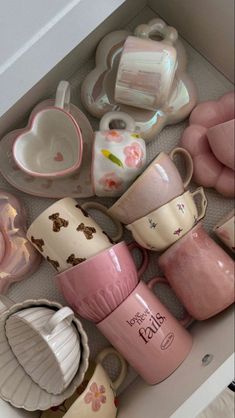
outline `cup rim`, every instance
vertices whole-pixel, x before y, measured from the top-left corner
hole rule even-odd
[[[229,212],[228,212],[225,216],[220,219],[213,228],[213,231],[215,231],[221,227],[225,225],[231,220],[235,217],[235,208],[234,208]]]
[[[42,307],[53,311],[52,316],[56,311],[52,308],[51,308],[44,306],[31,306],[31,307],[19,309],[19,310],[11,315],[6,319],[5,326],[5,331],[7,324],[8,320],[12,317],[17,317],[17,319],[21,321],[37,334],[41,339],[46,348],[49,349],[54,361],[53,362],[53,366],[49,366],[54,368],[56,366],[57,370],[59,369],[60,371],[61,379],[63,383],[63,391],[65,388],[66,382],[64,378],[66,373],[62,370],[61,365],[53,348],[47,339],[47,336],[45,336],[36,329],[30,321],[28,321],[23,317],[18,317],[18,313],[28,309],[35,308],[40,308]],[[7,336],[8,342],[14,355],[17,359],[19,361],[14,351],[14,346],[11,346],[11,345]],[[78,334],[79,346],[80,344],[81,340],[79,332],[75,329],[77,336]],[[68,326],[72,326],[72,324],[68,324]],[[80,349],[80,355],[81,353],[81,347]],[[30,376],[33,381],[34,379]],[[44,388],[44,390],[48,390],[46,389]],[[22,367],[24,368],[23,364]]]
[[[111,212],[114,208],[114,210],[126,199],[130,192],[131,193],[132,193],[140,179],[143,179],[147,174],[147,173],[153,166],[155,164],[157,159],[162,155],[168,155],[166,152],[162,151],[158,153],[154,158],[148,165],[142,173],[140,173],[140,174],[130,186],[118,199],[118,200],[107,210]]]
[[[54,276],[57,279],[63,280],[64,279],[68,279],[63,277],[64,274],[68,274],[73,270],[78,269],[81,264],[83,265],[88,263],[99,257],[104,254],[109,252],[115,248],[120,246],[123,247],[127,247],[127,245],[125,241],[121,241],[121,242],[116,243],[105,249],[90,257],[81,263],[80,263],[65,270],[61,272],[60,272]]]
[[[127,225],[127,229],[129,226],[133,226],[138,225],[138,223],[143,221],[146,217],[152,216],[154,213],[154,215],[158,213],[158,214],[163,211],[166,207],[167,206],[175,201],[179,198],[184,196],[185,195],[190,195],[193,201],[193,199],[192,192],[188,190],[186,191],[180,195],[171,200],[163,205],[161,207],[157,208],[149,213],[138,219]]]
[[[36,112],[33,116],[29,121],[27,125],[23,130],[23,131],[18,134],[14,140],[12,151],[13,158],[17,166],[23,171],[27,174],[33,177],[44,178],[48,178],[63,177],[67,175],[71,174],[75,171],[80,167],[82,161],[83,147],[83,139],[81,131],[79,126],[77,122],[73,116],[68,112],[64,109],[54,106],[46,106],[46,107]],[[35,121],[40,113],[43,114],[49,110],[55,110],[64,113],[72,122],[77,133],[77,140],[78,148],[77,155],[75,163],[68,168],[63,170],[57,171],[50,173],[43,173],[35,171],[29,169],[18,160],[16,149],[16,145],[17,143],[23,135],[31,130]]]

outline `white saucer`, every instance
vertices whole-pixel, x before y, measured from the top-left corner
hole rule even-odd
[[[94,195],[91,179],[91,167],[92,149],[94,134],[91,126],[85,115],[74,105],[70,103],[70,113],[76,120],[82,132],[84,142],[83,149],[83,157],[81,166],[78,171],[67,177],[53,180],[49,179],[36,178],[28,175],[19,169],[15,164],[12,153],[12,147],[15,139],[25,128],[12,131],[5,135],[0,141],[0,172],[9,183],[16,188],[26,193],[36,196],[51,198],[60,198],[67,197],[82,198],[89,197]],[[54,104],[54,100],[47,100],[38,104],[33,110],[30,116],[30,118],[38,111],[43,108]]]
[[[22,303],[16,304],[0,315],[0,397],[14,406],[18,408],[22,408],[30,411],[45,410],[62,403],[74,393],[76,389],[82,382],[86,371],[88,367],[88,359],[89,353],[88,340],[86,334],[83,329],[80,322],[75,318],[73,321],[80,335],[81,342],[83,348],[79,368],[77,373],[68,387],[65,391],[58,395],[50,394],[35,383],[19,363],[12,351],[8,342],[5,331],[5,323],[7,318],[12,314],[16,312],[20,309],[26,308],[30,305],[38,306],[39,305],[43,305],[60,309],[61,305],[55,302],[50,302],[47,300],[42,299],[40,300],[28,300]]]

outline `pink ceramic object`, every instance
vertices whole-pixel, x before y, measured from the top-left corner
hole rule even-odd
[[[230,256],[218,245],[214,242],[204,230],[201,223],[200,223],[172,246],[162,255],[158,258],[158,263],[166,278],[178,297],[184,305],[190,315],[199,320],[204,320],[213,316],[222,311],[234,302],[234,262]]]
[[[96,325],[97,327],[111,343],[126,359],[148,384],[155,384],[160,382],[169,376],[184,360],[190,352],[192,345],[192,337],[164,306],[146,285],[144,282],[140,281],[138,285],[123,303],[118,307],[106,318]]]
[[[195,182],[205,187],[213,187],[220,193],[226,197],[234,197],[235,186],[234,175],[234,171],[223,164],[216,158],[209,144],[207,135],[210,129],[216,125],[229,121],[234,118],[234,93],[232,92],[224,95],[217,101],[209,101],[198,105],[193,111],[190,117],[190,125],[184,132],[180,142],[181,146],[188,150],[192,156],[194,164],[194,171],[193,178]],[[224,149],[227,147],[223,140]],[[234,157],[234,149],[232,154]]]
[[[83,317],[94,322],[99,322],[107,316],[118,306],[124,301],[137,285],[139,277],[143,274],[148,265],[148,259],[147,252],[135,243],[127,245],[123,241],[113,246],[76,266],[57,275],[56,278],[59,287],[68,304],[78,313]],[[142,263],[137,272],[135,264],[129,250],[139,247],[143,255]]]
[[[232,211],[227,214],[214,226],[213,230],[215,233],[220,239],[229,249],[235,253],[235,209],[232,210]]]
[[[5,293],[10,285],[14,282],[19,281],[31,274],[37,269],[41,259],[41,257],[29,242],[26,237],[26,214],[24,208],[14,196],[0,189],[0,293]]]
[[[213,153],[220,162],[229,168],[233,170],[235,169],[235,155],[234,132],[234,125],[235,121],[234,119],[221,124],[220,124],[208,129],[207,135],[210,146]]]

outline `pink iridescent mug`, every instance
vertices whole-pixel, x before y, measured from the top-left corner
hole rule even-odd
[[[230,256],[218,245],[213,241],[203,228],[200,222],[195,227],[173,245],[158,258],[158,263],[166,278],[172,288],[189,313],[193,317],[199,320],[204,320],[209,318],[224,310],[234,302],[234,262]]]
[[[84,318],[95,322],[99,322],[110,314],[119,305],[123,302],[138,284],[139,278],[144,272],[148,265],[148,255],[146,250],[142,248],[136,243],[127,244],[122,241],[72,268],[61,273],[56,276],[59,288],[67,302],[74,310]],[[130,252],[138,247],[142,254],[142,261],[140,267],[137,269],[134,261]]]
[[[144,282],[141,281],[137,286],[121,305],[116,308],[111,314],[102,321],[97,324],[97,327],[110,342],[126,359],[131,365],[148,384],[155,384],[160,382],[169,376],[184,360],[190,352],[192,345],[192,338],[188,331],[180,324],[164,306]]]

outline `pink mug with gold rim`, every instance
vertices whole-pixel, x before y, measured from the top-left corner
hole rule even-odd
[[[140,282],[128,297],[108,316],[103,320],[97,324],[97,327],[111,343],[124,357],[139,374],[148,384],[155,384],[160,382],[169,376],[184,360],[190,352],[192,345],[192,338],[188,331],[179,323],[142,280]]]
[[[67,302],[74,310],[84,318],[95,322],[99,322],[105,318],[123,302],[138,284],[139,278],[144,272],[148,265],[148,255],[147,251],[134,242],[129,244],[122,241],[72,268],[61,273],[56,276],[59,288]],[[129,252],[137,248],[142,252],[142,261],[140,266],[137,271],[132,255]]]

